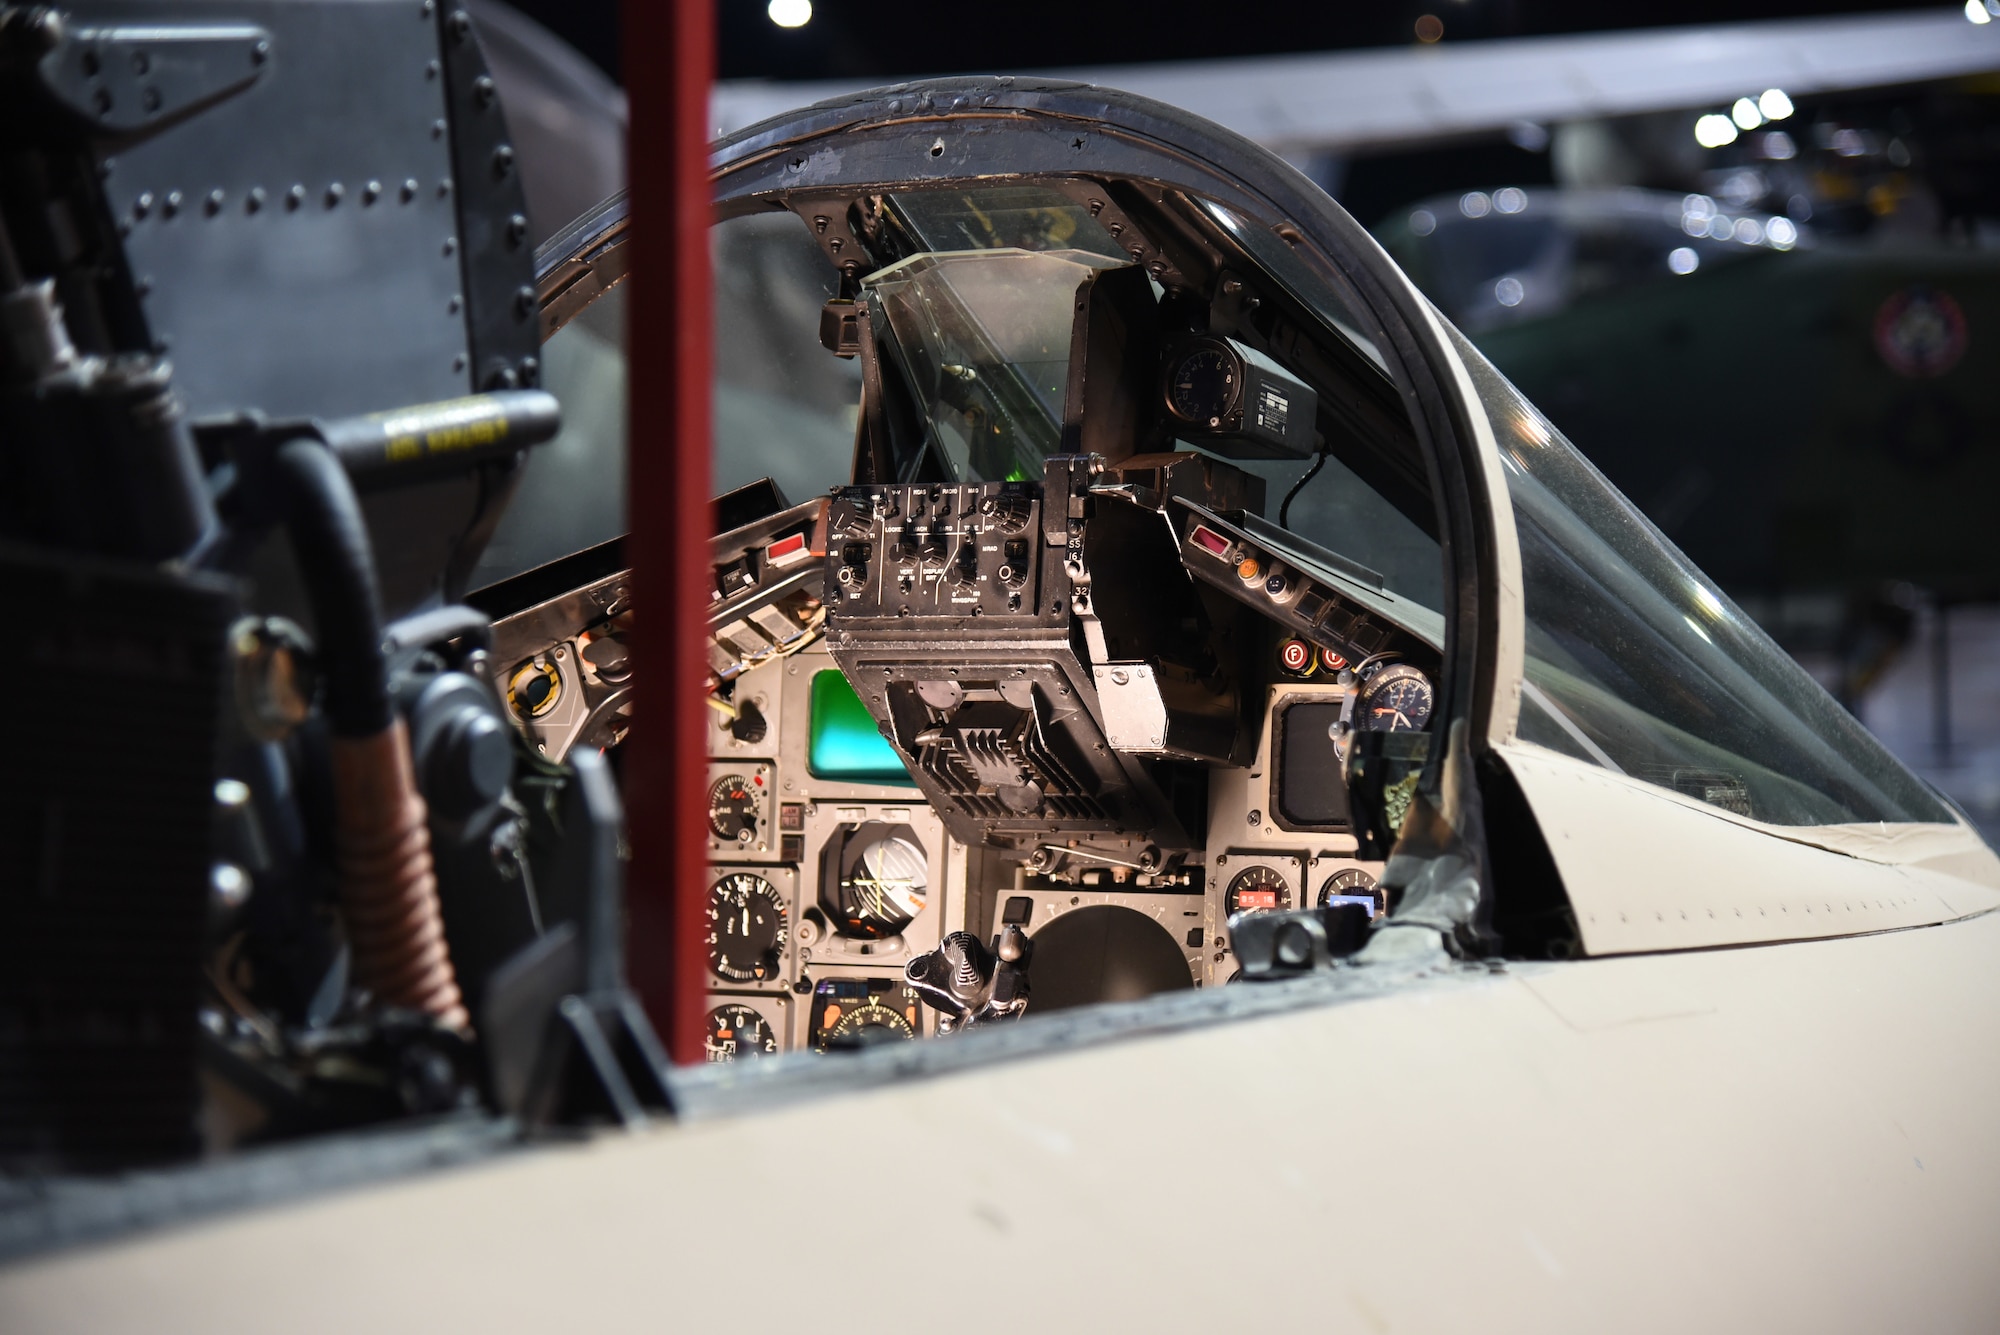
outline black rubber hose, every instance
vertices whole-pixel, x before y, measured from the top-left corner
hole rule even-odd
[[[370,539],[353,486],[337,457],[316,439],[295,439],[278,447],[271,459],[272,477],[316,623],[320,669],[326,686],[326,712],[335,735],[349,738],[372,737],[389,727],[393,719],[383,647],[383,623]]]

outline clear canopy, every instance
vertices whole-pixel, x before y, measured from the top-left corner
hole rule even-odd
[[[1950,810],[1701,573],[1461,336],[1457,340],[1495,430],[1520,542],[1526,619],[1526,668],[1519,728],[1520,737],[1768,824],[1798,826],[1875,822],[1950,822]]]

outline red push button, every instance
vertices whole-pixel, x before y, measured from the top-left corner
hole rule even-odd
[[[1224,558],[1231,545],[1230,541],[1226,536],[1204,526],[1197,525],[1190,536],[1190,542],[1215,557]]]
[[[765,552],[766,562],[775,567],[784,567],[805,558],[809,554],[806,535],[797,533],[767,545]]]

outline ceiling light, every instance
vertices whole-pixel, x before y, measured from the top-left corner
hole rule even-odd
[[[1719,148],[1732,143],[1738,138],[1738,128],[1728,115],[1710,113],[1702,116],[1695,123],[1694,134],[1697,141],[1704,148]]]

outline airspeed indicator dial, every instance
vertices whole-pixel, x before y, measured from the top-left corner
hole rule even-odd
[[[789,933],[788,910],[774,887],[762,877],[748,873],[734,873],[713,884],[709,893],[707,911],[709,923],[708,944],[711,969],[720,977],[739,983],[765,982],[778,978]]]

